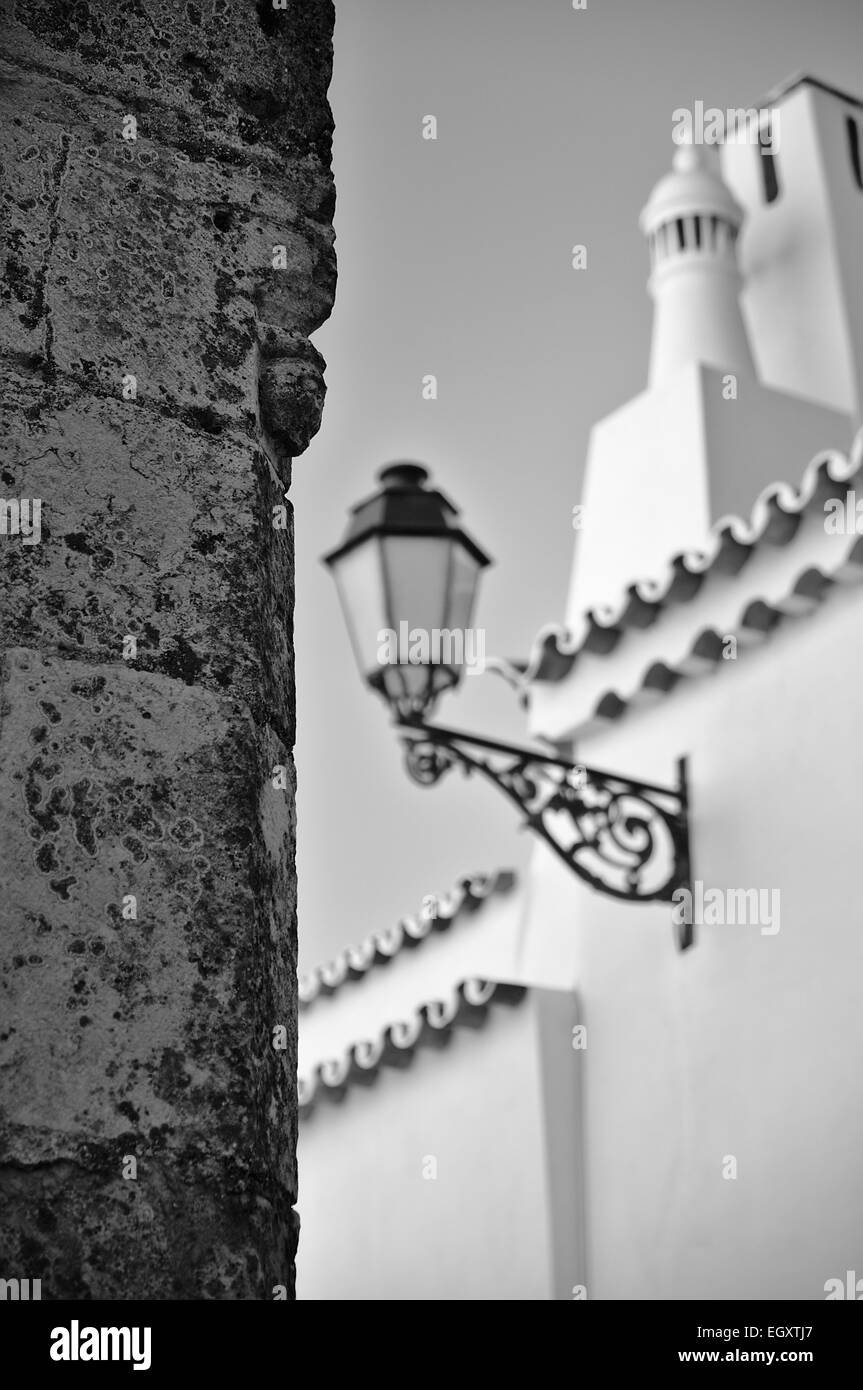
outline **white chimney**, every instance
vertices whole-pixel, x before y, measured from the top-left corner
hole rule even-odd
[[[660,385],[682,366],[696,363],[754,376],[755,370],[739,303],[741,283],[736,256],[736,243],[743,212],[722,179],[714,149],[686,145],[676,151],[672,171],[656,185],[641,215],[640,225],[649,242],[652,268],[649,286],[655,305],[649,377],[650,386]]]

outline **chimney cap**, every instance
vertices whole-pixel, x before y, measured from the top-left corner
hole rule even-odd
[[[678,147],[674,155],[672,171],[661,178],[652,191],[640,217],[640,227],[645,236],[649,236],[660,226],[674,219],[692,215],[717,216],[737,228],[743,220],[743,210],[721,177],[717,153],[713,147],[687,144]]]

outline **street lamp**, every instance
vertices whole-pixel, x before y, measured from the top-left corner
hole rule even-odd
[[[454,766],[485,776],[517,805],[527,825],[580,877],[600,892],[629,901],[671,901],[676,890],[689,887],[688,811],[685,758],[678,761],[678,785],[671,789],[587,767],[563,758],[426,723],[443,691],[457,688],[464,672],[468,636],[480,574],[491,560],[459,524],[458,512],[443,494],[427,485],[429,472],[417,463],[399,462],[380,470],[380,490],[353,508],[343,542],[323,559],[333,573],[362,678],[390,705],[406,749],[406,767],[421,785],[432,785]],[[681,949],[693,944],[692,926],[678,924],[675,937]]]
[[[388,465],[379,474],[382,489],[355,507],[341,545],[325,558],[334,575],[358,665],[365,680],[388,701],[399,716],[408,719],[430,713],[442,692],[458,685],[463,672],[455,642],[437,643],[444,660],[422,662],[410,659],[410,651],[421,645],[421,638],[411,642],[410,633],[465,632],[470,626],[480,570],[491,561],[457,523],[458,512],[440,492],[427,488],[428,471],[419,464],[405,462]],[[397,660],[381,660],[381,649],[392,632]]]

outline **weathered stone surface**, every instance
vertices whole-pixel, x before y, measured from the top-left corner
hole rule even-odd
[[[55,0],[0,0],[5,49],[9,57],[71,82],[81,90],[116,98],[127,110],[153,112],[166,124],[159,134],[166,143],[228,161],[282,164],[286,157],[311,156],[328,172],[333,122],[324,96],[331,72],[334,11],[331,0],[288,0],[286,11],[275,11],[270,0],[201,0],[196,4],[173,0],[84,0],[58,5]],[[331,202],[323,218],[332,216]]]
[[[327,317],[333,294],[332,228],[306,216],[286,178],[269,187],[260,172],[195,163],[180,151],[158,145],[141,118],[134,143],[122,138],[124,107],[101,98],[90,100],[38,74],[20,71],[8,63],[0,65],[0,122],[8,132],[3,158],[4,198],[0,224],[7,253],[3,296],[10,311],[0,323],[0,348],[44,357],[51,369],[82,382],[91,390],[120,399],[133,376],[135,398],[162,409],[178,410],[191,425],[217,433],[230,424],[254,431],[256,424],[255,384],[259,325],[270,323],[308,335]],[[295,453],[306,447],[320,420],[310,416]],[[34,140],[32,120],[19,113],[35,107],[40,113],[40,136]],[[321,370],[320,358],[309,350],[309,371]],[[323,400],[322,372],[313,390]]]
[[[276,1284],[292,1291],[296,1196],[293,551],[289,466],[320,424],[324,363],[307,339],[332,305],[334,274],[328,87],[333,14],[330,0],[295,0],[283,13],[251,0],[205,2],[0,0],[4,40],[0,79],[0,233],[6,270],[0,302],[0,497],[41,499],[41,540],[0,534],[0,1275],[42,1279],[42,1298],[271,1298]],[[135,115],[137,140],[123,140],[124,118]],[[273,1048],[273,1029],[283,1026],[285,1050]]]
[[[52,1297],[74,1296],[84,1277],[91,1297],[126,1297],[131,1269],[112,1255],[129,1244],[128,1226],[150,1208],[145,1235],[152,1274],[163,1297],[250,1297],[289,1281],[288,1196],[295,1189],[292,1051],[273,1051],[271,1027],[292,1017],[295,952],[291,919],[292,794],[272,787],[271,766],[291,762],[286,749],[271,732],[257,730],[244,705],[163,676],[11,650],[3,658],[4,718],[0,743],[0,838],[9,857],[4,877],[3,993],[15,1011],[4,1010],[2,1076],[5,1114],[0,1188],[14,1223],[3,1258],[40,1274]],[[203,1203],[217,1247],[222,1216],[268,1253],[248,1262],[188,1265]],[[39,1191],[62,1174],[63,1201],[14,1204],[29,1173]],[[90,1212],[93,1193],[104,1183],[108,1204]],[[124,1158],[137,1162],[136,1180],[123,1180]]]
[[[67,656],[111,663],[122,659],[123,637],[131,634],[137,641],[136,667],[242,697],[258,719],[269,718],[289,745],[293,742],[292,685],[288,677],[293,599],[292,540],[289,532],[273,528],[273,507],[285,504],[284,492],[272,475],[263,446],[235,432],[214,436],[146,409],[140,402],[95,397],[63,377],[49,385],[37,373],[26,378],[10,367],[0,408],[0,496],[41,498],[42,544],[26,547],[16,538],[2,538],[5,584],[0,591],[0,645],[48,646]]]

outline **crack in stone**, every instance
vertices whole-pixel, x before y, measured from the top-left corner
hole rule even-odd
[[[174,409],[160,401],[140,396],[135,400],[135,409],[143,411],[159,419],[179,424],[199,435],[211,435],[216,438],[257,442],[257,426],[250,408],[246,427],[234,418],[212,411],[213,423],[219,426],[218,432],[204,429],[192,416],[192,408],[177,405]],[[114,401],[121,398],[98,382],[94,383],[92,379],[85,380],[46,358],[35,363],[31,361],[24,362],[14,350],[0,349],[0,361],[7,360],[24,378],[40,377],[47,386],[59,383],[74,388],[78,395],[87,395],[95,400]],[[50,369],[50,380],[45,379]]]
[[[259,143],[250,150],[241,145],[219,141],[198,121],[189,121],[190,111],[182,105],[175,105],[149,93],[145,96],[138,91],[118,93],[114,88],[86,80],[82,74],[67,74],[31,57],[25,59],[21,54],[10,52],[2,55],[0,66],[7,66],[25,74],[35,73],[58,86],[84,96],[96,97],[127,110],[133,105],[136,110],[181,120],[205,153],[201,159],[193,159],[192,163],[203,164],[205,157],[212,157],[232,168],[244,170],[261,165],[263,156],[270,164],[269,172],[277,175],[285,170],[285,156],[277,149],[268,146],[264,151]],[[312,155],[323,172],[329,172],[329,164],[321,155],[314,142],[307,144],[293,141],[287,159],[302,164]],[[307,212],[310,223],[325,228],[331,227],[332,221],[329,212],[317,218]],[[183,152],[180,145],[166,138],[165,143],[170,150]]]
[[[57,459],[58,463],[62,463],[61,456],[56,447],[52,446],[38,455],[16,460],[12,466],[19,468],[27,464],[39,461],[53,453]]]
[[[88,1171],[86,1167],[73,1157],[57,1157],[49,1159],[27,1161],[6,1155],[0,1163],[0,1178],[7,1173],[37,1173],[41,1171],[72,1168],[84,1173]]]
[[[162,670],[134,665],[120,659],[107,659],[104,652],[89,652],[84,649],[58,645],[36,647],[15,642],[9,650],[32,652],[60,663],[73,662],[95,670],[104,669],[110,672],[121,670],[139,678],[150,679],[195,691],[219,701],[225,701],[247,718],[252,727],[258,730],[271,729],[286,752],[292,756],[295,744],[286,725],[270,710],[258,716],[243,695],[215,690],[211,686],[199,681],[187,682],[180,676]],[[4,683],[9,651],[0,655],[0,686]],[[0,706],[0,730],[3,724],[3,710]]]

